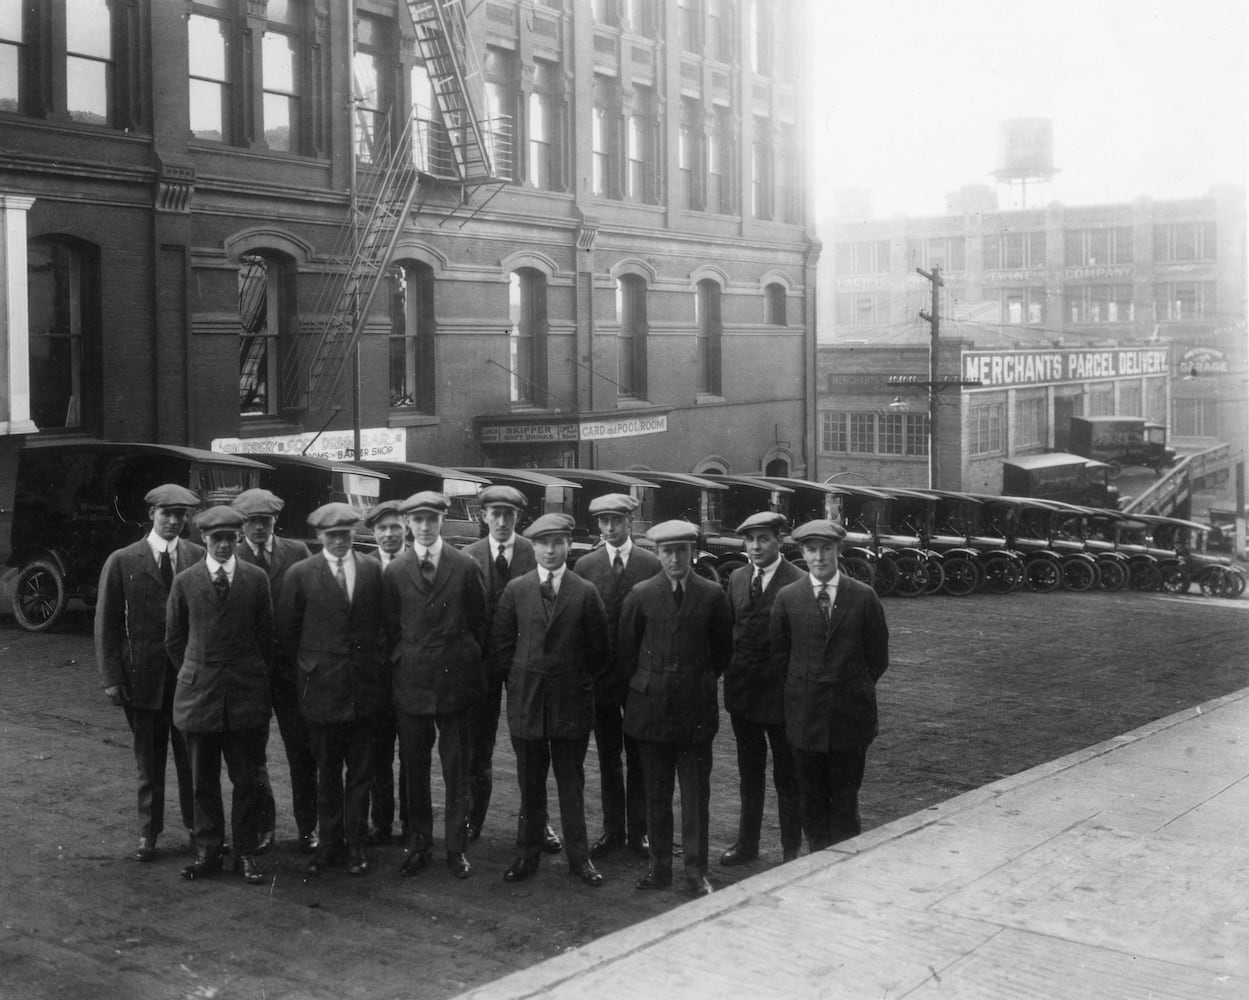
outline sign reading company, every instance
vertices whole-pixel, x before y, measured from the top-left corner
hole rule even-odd
[[[1168,371],[1168,350],[1164,348],[1141,349],[1065,350],[1033,351],[987,352],[966,351],[962,353],[963,377],[968,380],[979,380],[985,388],[1013,387],[1151,375],[1166,375]]]
[[[210,447],[214,451],[230,454],[247,454],[263,459],[264,455],[306,455],[337,461],[346,461],[355,459],[354,434],[352,430],[325,431],[318,436],[315,432],[267,437],[213,439]],[[407,453],[404,428],[367,428],[360,431],[362,458],[404,461]]]
[[[560,421],[521,423],[482,423],[479,428],[479,439],[482,444],[566,443],[570,442],[615,439],[667,432],[667,414],[648,414],[574,418]]]

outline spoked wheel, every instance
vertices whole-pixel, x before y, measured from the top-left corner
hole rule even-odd
[[[1225,571],[1227,575],[1228,579],[1225,596],[1231,598],[1239,598],[1246,588],[1246,578],[1243,572],[1237,567],[1230,567]]]
[[[716,566],[707,560],[702,561],[696,561],[693,566],[693,570],[697,575],[716,583],[723,588],[727,588],[727,578],[722,577]]]
[[[1076,558],[1067,558],[1062,565],[1062,584],[1065,589],[1075,592],[1085,592],[1096,586],[1099,580],[1098,568],[1094,563],[1084,559]]]
[[[1097,560],[1098,577],[1097,588],[1104,591],[1118,591],[1126,588],[1128,581],[1128,576],[1126,568],[1118,559],[1107,559]]]
[[[21,568],[15,581],[12,605],[14,616],[21,627],[32,632],[41,632],[52,628],[63,615],[69,598],[64,578],[58,566],[49,559],[35,559]]]
[[[928,583],[928,575],[926,566],[924,561],[913,555],[900,555],[894,563],[898,573],[898,578],[894,590],[899,596],[911,598],[920,596],[924,593]]]
[[[1135,590],[1145,592],[1157,591],[1161,587],[1162,576],[1158,567],[1150,563],[1138,563],[1131,567],[1129,576],[1130,586]]]
[[[941,592],[945,579],[945,573],[941,559],[936,556],[930,556],[925,563],[927,578],[923,593],[926,595],[932,595]]]
[[[860,556],[845,556],[840,561],[840,568],[850,577],[871,587],[875,588],[875,571],[873,565],[866,559]]]
[[[1191,581],[1191,575],[1186,567],[1178,563],[1172,563],[1161,567],[1161,580],[1160,587],[1163,592],[1173,594],[1183,594],[1188,592]]]
[[[1036,558],[1027,563],[1025,568],[1027,585],[1030,590],[1040,593],[1048,593],[1057,589],[1061,582],[1062,577],[1059,564],[1047,558]]]
[[[886,597],[893,593],[897,587],[899,578],[899,571],[893,560],[887,557],[881,557],[876,565],[875,570],[874,589],[880,598]]]
[[[945,593],[958,597],[963,597],[975,592],[981,581],[980,570],[974,561],[966,557],[958,556],[947,559],[943,565],[944,580],[942,588]]]
[[[984,573],[984,586],[989,592],[997,594],[1006,594],[1016,589],[1021,585],[1023,578],[1023,571],[1019,563],[1005,556],[993,556],[986,560],[983,567]]]

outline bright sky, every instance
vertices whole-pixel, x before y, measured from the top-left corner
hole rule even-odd
[[[1201,196],[1217,181],[1246,182],[1246,0],[1049,0],[1027,5],[1007,0],[810,0],[820,26],[813,34],[816,46],[817,219],[831,211],[833,190],[845,187],[871,188],[874,215],[936,215],[945,212],[945,194],[969,183],[994,183],[990,173],[997,165],[997,125],[1003,119],[1036,116],[1053,120],[1055,179],[1052,197],[1069,205],[1125,202],[1143,194],[1162,199]]]

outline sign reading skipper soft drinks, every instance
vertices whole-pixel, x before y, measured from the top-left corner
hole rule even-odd
[[[965,380],[979,381],[985,389],[1064,383],[1155,375],[1166,376],[1170,369],[1168,348],[1101,349],[1061,349],[1005,351],[962,351],[962,375]]]

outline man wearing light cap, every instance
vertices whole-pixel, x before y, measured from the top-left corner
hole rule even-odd
[[[646,795],[637,741],[622,731],[630,671],[621,664],[618,653],[619,622],[624,599],[632,587],[662,570],[657,556],[632,544],[632,518],[639,502],[627,494],[613,493],[593,498],[588,510],[595,519],[604,544],[578,559],[573,572],[594,584],[605,606],[611,646],[607,669],[595,689],[595,739],[600,770],[603,834],[591,845],[591,856],[596,859],[627,846],[633,853],[646,853]]]
[[[424,490],[406,499],[402,507],[414,545],[383,573],[383,626],[386,637],[385,652],[392,666],[392,686],[399,736],[401,767],[406,783],[410,826],[402,876],[414,876],[428,866],[433,846],[433,820],[430,777],[433,743],[437,739],[445,790],[445,838],[447,866],[455,878],[466,879],[472,873],[466,856],[468,792],[468,717],[472,706],[486,695],[482,651],[486,606],[485,583],[475,561],[444,542],[439,531],[450,503],[444,494]]]
[[[861,833],[858,794],[864,775],[867,748],[878,732],[876,684],[888,667],[888,630],[883,609],[873,589],[839,572],[838,560],[845,529],[838,522],[820,519],[807,522],[794,531],[792,539],[800,545],[809,575],[781,589],[773,605],[770,622],[771,647],[776,671],[785,675],[784,712],[786,733],[795,757],[803,831],[813,852]]]
[[[732,650],[732,621],[727,599],[718,585],[691,572],[698,527],[688,522],[673,519],[654,526],[646,535],[656,545],[662,573],[636,585],[624,599],[619,630],[620,662],[631,671],[623,731],[638,740],[645,778],[650,862],[648,871],[635,883],[638,890],[662,889],[672,883],[674,779],[680,782],[684,874],[689,892],[698,897],[712,892],[707,873],[712,742],[720,722],[716,682],[727,666]]]
[[[229,506],[215,506],[200,513],[194,522],[208,544],[205,559],[180,572],[174,579],[166,610],[166,647],[179,672],[173,707],[174,722],[186,735],[194,789],[196,860],[180,872],[188,881],[212,876],[221,870],[225,827],[220,775],[223,758],[232,784],[231,824],[236,870],[251,885],[266,880],[254,857],[261,838],[262,803],[256,775],[260,762],[257,749],[265,737],[270,716],[269,674],[274,645],[273,616],[268,579],[263,571],[238,559],[235,554],[244,517]]]
[[[537,518],[524,534],[533,544],[539,567],[506,585],[493,618],[492,646],[506,675],[508,725],[516,757],[521,796],[517,857],[503,875],[508,882],[524,881],[538,869],[544,842],[547,806],[546,787],[548,770],[554,769],[570,874],[595,888],[603,883],[591,860],[584,814],[584,761],[594,720],[594,684],[606,665],[609,646],[606,615],[595,587],[566,569],[574,521],[567,514],[553,513]]]
[[[470,724],[470,779],[469,839],[476,842],[483,829],[492,792],[492,761],[501,709],[505,669],[490,648],[493,614],[506,584],[533,570],[537,566],[532,543],[516,532],[517,519],[527,504],[524,494],[508,485],[490,485],[478,495],[486,536],[466,546],[463,551],[477,563],[486,584],[487,595],[485,664],[487,693],[485,698],[472,710]],[[557,853],[563,846],[546,821],[544,804],[544,849],[551,853]],[[518,830],[518,842],[524,832]]]
[[[299,710],[294,663],[278,648],[275,653],[270,683],[272,704],[290,773],[293,811],[300,850],[309,854],[316,848],[317,794],[316,764],[306,722]],[[302,541],[277,537],[274,532],[277,516],[285,506],[284,501],[267,489],[254,488],[241,492],[230,504],[244,517],[243,542],[238,546],[237,557],[264,570],[268,576],[274,609],[280,605],[287,570],[311,553]],[[262,823],[262,842],[272,839],[273,827],[272,806],[273,794],[267,766],[267,737],[261,750],[264,760],[259,777],[268,823]]]
[[[370,788],[372,783],[374,719],[391,694],[383,685],[381,614],[382,568],[374,558],[358,558],[353,549],[354,527],[361,521],[358,512],[347,504],[336,502],[317,507],[307,519],[322,546],[322,552],[299,562],[289,570],[278,609],[278,634],[283,651],[298,671],[299,708],[306,722],[316,760],[319,846],[305,874],[319,875],[345,855],[349,873],[362,876],[371,868],[365,853]]]
[[[95,653],[104,691],[114,705],[122,707],[133,736],[133,749],[138,778],[139,840],[131,858],[141,862],[152,862],[164,819],[165,778],[168,749],[172,743],[183,825],[190,832],[195,827],[191,777],[184,737],[172,724],[172,708],[177,671],[165,647],[165,604],[175,574],[204,558],[204,548],[179,537],[187,524],[188,512],[201,504],[197,494],[177,484],[165,484],[152,489],[145,497],[152,528],[142,540],[111,553],[100,574],[94,624]]]
[[[741,865],[758,857],[766,785],[766,768],[770,743],[784,861],[796,859],[802,842],[797,776],[784,725],[784,672],[778,672],[771,656],[769,626],[771,609],[777,593],[785,586],[804,577],[802,571],[781,556],[781,536],[786,526],[785,516],[774,512],[759,512],[748,517],[735,530],[742,537],[749,564],[734,571],[729,579],[728,596],[733,618],[734,653],[724,676],[724,706],[730,714],[737,750],[740,797],[740,814],[737,840],[720,858],[721,865]]]

